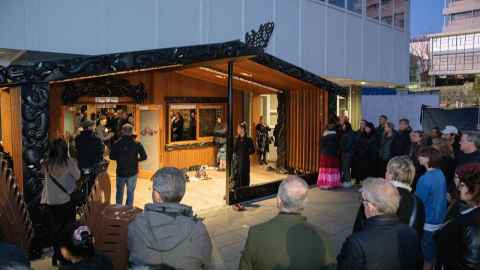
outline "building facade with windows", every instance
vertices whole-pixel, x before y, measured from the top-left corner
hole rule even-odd
[[[275,30],[266,51],[273,55],[344,86],[359,89],[364,86],[379,87],[391,87],[408,84],[409,78],[409,0],[143,0],[139,1],[111,0],[66,1],[60,0],[43,1],[37,0],[3,0],[0,9],[0,48],[20,49],[90,55],[137,50],[163,48],[220,42],[231,40],[244,39],[245,33],[266,22],[275,22]],[[346,113],[350,118],[359,120],[360,115],[352,115],[352,101],[338,100],[342,106],[341,113]]]

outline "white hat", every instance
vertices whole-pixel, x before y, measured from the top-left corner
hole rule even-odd
[[[453,134],[458,135],[458,130],[455,126],[447,125],[443,131],[442,129],[442,134]]]

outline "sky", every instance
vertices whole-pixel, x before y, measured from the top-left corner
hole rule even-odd
[[[443,22],[443,18],[442,14],[443,4],[444,0],[411,0],[411,7],[410,20],[411,26],[410,30],[412,38],[417,37],[424,34],[440,32],[442,30]]]

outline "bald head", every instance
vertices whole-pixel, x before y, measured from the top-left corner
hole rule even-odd
[[[286,178],[280,185],[278,192],[279,207],[282,212],[295,213],[300,213],[304,209],[306,201],[308,190],[308,186],[306,182],[300,177],[291,175]]]

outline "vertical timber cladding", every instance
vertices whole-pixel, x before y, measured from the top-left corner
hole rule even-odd
[[[326,102],[327,98],[327,92],[317,88],[310,88],[306,89],[301,89],[293,91],[288,91],[287,118],[287,166],[291,171],[301,174],[315,174],[318,169],[320,145],[320,137],[326,122],[327,112]]]
[[[23,180],[25,198],[27,202],[38,199],[42,189],[40,167],[40,163],[47,153],[48,147],[49,107],[48,99],[49,95],[49,83],[27,83],[22,85],[22,136],[23,158]]]

